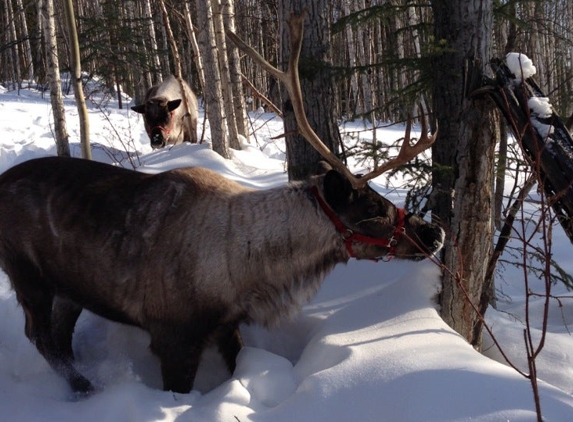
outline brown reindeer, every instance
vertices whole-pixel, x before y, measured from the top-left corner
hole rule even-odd
[[[152,87],[146,92],[145,103],[131,107],[133,111],[143,114],[145,128],[150,140],[150,144],[153,149],[161,148],[167,145],[177,145],[183,142],[197,143],[198,102],[195,95],[187,83],[182,80],[180,82],[175,76],[171,75],[161,83]]]
[[[373,259],[391,256],[402,259],[418,260],[438,252],[445,238],[442,229],[398,208],[372,190],[363,180],[332,169],[306,180],[267,190],[250,189],[203,168],[184,168],[151,175],[80,159],[53,157],[26,161],[0,175],[0,265],[9,277],[25,315],[25,333],[56,372],[66,378],[74,391],[86,393],[94,389],[91,383],[73,367],[72,337],[75,323],[84,308],[111,320],[140,327],[150,333],[152,352],[159,357],[164,390],[190,392],[203,349],[210,343],[217,345],[231,373],[242,344],[238,328],[241,323],[258,323],[271,327],[295,312],[315,294],[325,276],[339,263],[346,263],[350,258]],[[394,166],[406,160],[413,149],[404,146]],[[418,145],[432,142],[425,132]],[[292,32],[301,31],[302,27],[292,26]],[[287,74],[297,71],[292,66]]]

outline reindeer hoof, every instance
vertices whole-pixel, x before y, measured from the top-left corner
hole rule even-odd
[[[75,377],[69,381],[70,386],[75,393],[80,396],[86,396],[90,394],[95,390],[91,382],[84,377],[80,375],[80,376]]]

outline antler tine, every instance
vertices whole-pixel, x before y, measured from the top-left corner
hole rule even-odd
[[[302,46],[304,23],[306,12],[299,15],[293,15],[289,18],[288,23],[290,34],[290,54],[287,72],[281,71],[271,65],[253,49],[245,43],[235,34],[229,31],[227,32],[227,36],[244,52],[248,55],[257,63],[261,65],[264,69],[283,83],[289,95],[301,135],[315,148],[319,154],[348,179],[355,188],[366,185],[366,181],[361,178],[355,177],[350,171],[326,146],[312,128],[309,123],[304,110],[304,104],[298,70],[299,59]]]
[[[404,139],[399,152],[397,156],[391,159],[375,170],[363,176],[361,179],[367,181],[372,179],[388,171],[396,168],[407,163],[413,158],[431,146],[436,140],[438,133],[438,127],[436,123],[436,131],[429,136],[428,133],[428,127],[424,111],[420,106],[421,116],[421,135],[418,141],[413,145],[410,144],[411,123],[411,116],[409,116],[407,120]]]

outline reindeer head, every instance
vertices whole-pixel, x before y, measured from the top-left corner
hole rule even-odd
[[[324,197],[326,204],[321,204],[345,240],[350,255],[359,258],[375,258],[386,255],[390,255],[407,259],[420,259],[435,254],[441,247],[444,240],[444,231],[436,225],[426,222],[416,215],[411,214],[405,215],[403,210],[399,209],[368,186],[367,182],[385,172],[403,165],[432,145],[437,136],[437,131],[429,137],[426,119],[422,110],[422,135],[414,145],[410,144],[411,122],[408,118],[404,139],[399,154],[382,165],[378,169],[360,177],[354,176],[350,171],[323,143],[310,125],[306,116],[298,72],[298,63],[302,45],[304,21],[305,17],[304,13],[298,16],[292,15],[288,21],[290,36],[290,55],[287,71],[281,71],[270,65],[267,61],[232,32],[227,33],[230,39],[242,50],[267,71],[283,83],[288,92],[300,132],[305,138],[338,172],[330,170],[324,177]],[[321,203],[320,194],[316,199]]]
[[[434,255],[442,246],[444,241],[444,231],[438,226],[427,222],[412,213],[406,214],[404,210],[396,207],[389,201],[380,195],[367,185],[357,188],[352,187],[350,181],[336,170],[328,170],[323,179],[323,194],[319,193],[318,187],[310,187],[311,191],[321,208],[331,220],[343,239],[350,257],[361,259],[376,259],[384,257],[394,257],[403,259],[418,260]]]
[[[143,104],[132,107],[133,111],[143,114],[145,127],[150,139],[151,147],[155,149],[164,147],[168,142],[169,137],[175,125],[175,120],[174,111],[181,105],[182,99],[177,99],[169,101],[166,97],[161,96],[155,97],[149,99]]]

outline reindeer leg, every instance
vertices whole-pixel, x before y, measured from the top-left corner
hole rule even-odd
[[[54,300],[54,294],[47,281],[43,279],[31,263],[27,262],[22,265],[16,265],[7,269],[19,302],[24,310],[25,318],[25,334],[50,365],[56,373],[65,378],[74,392],[87,393],[93,390],[92,384],[74,368],[68,356],[60,350],[52,335],[52,308]]]
[[[239,324],[230,324],[223,327],[217,334],[217,346],[231,374],[234,373],[236,366],[236,359],[239,352],[243,346],[242,338],[239,330],[237,326]]]
[[[83,308],[72,301],[56,295],[53,302],[52,311],[52,317],[51,330],[53,340],[63,359],[66,359],[73,363],[74,357],[72,347],[72,339],[76,322],[80,315]]]
[[[211,330],[203,326],[186,326],[157,323],[148,329],[151,336],[151,350],[160,360],[164,391],[183,393],[189,393],[192,389],[200,359]]]

